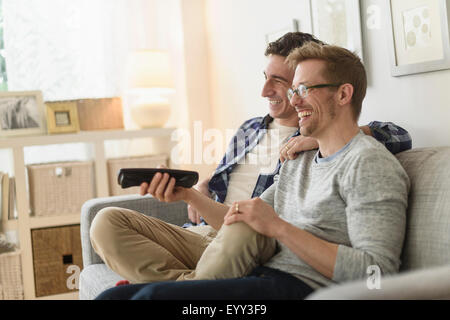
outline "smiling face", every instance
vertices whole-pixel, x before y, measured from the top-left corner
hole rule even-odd
[[[277,55],[270,55],[268,58],[268,63],[265,69],[264,74],[266,80],[261,95],[267,99],[269,103],[269,114],[281,125],[294,127],[298,125],[298,118],[295,109],[291,106],[286,94],[287,90],[291,86],[294,75],[294,70],[285,63],[285,57]]]
[[[329,126],[333,125],[333,120],[336,116],[336,104],[334,98],[336,92],[335,88],[324,87],[326,88],[318,88],[308,89],[308,94],[306,98],[302,98],[295,94],[290,101],[298,114],[300,130],[301,134],[305,136],[310,136],[316,138],[320,138]],[[321,60],[313,59],[300,62],[297,66],[293,82],[293,87],[296,88],[301,84],[307,86],[311,86],[330,83],[324,77],[322,72],[325,67],[325,62]]]

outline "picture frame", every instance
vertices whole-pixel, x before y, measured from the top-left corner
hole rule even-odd
[[[363,53],[360,10],[360,5],[358,0],[310,0],[309,2],[311,21],[311,26],[312,34],[319,40],[331,45],[335,45],[343,47],[357,54],[363,62]]]
[[[47,113],[48,133],[51,134],[68,133],[72,133],[80,131],[80,127],[78,114],[77,107],[77,103],[73,101],[60,101],[56,102],[46,102],[47,109]]]
[[[275,31],[265,34],[265,36],[266,44],[270,44],[269,43],[277,40],[285,34],[289,32],[298,32],[299,30],[299,21],[296,19],[292,19],[291,23],[290,25]]]
[[[46,118],[42,92],[40,91],[9,91],[5,92],[0,92],[0,137],[5,137],[23,135],[37,135],[46,133]]]
[[[450,0],[386,0],[388,11],[388,43],[390,51],[391,76],[401,76],[434,71],[442,70],[450,68],[450,51],[449,34]]]

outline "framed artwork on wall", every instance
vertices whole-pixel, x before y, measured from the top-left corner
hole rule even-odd
[[[449,20],[450,12],[450,0],[386,0],[388,9],[388,28],[391,66],[391,72],[392,76],[399,76],[441,70],[450,68]]]
[[[351,0],[309,0],[310,7],[312,30],[313,35],[320,40],[328,44],[337,45],[343,47],[356,53],[362,60],[363,58],[360,11],[359,1]]]
[[[10,91],[8,92],[0,92],[0,136],[31,135],[42,134],[46,134],[46,123],[45,110],[41,91]]]

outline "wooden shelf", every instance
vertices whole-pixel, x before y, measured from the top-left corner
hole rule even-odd
[[[31,229],[72,225],[80,223],[80,214],[42,217],[29,216],[30,212],[26,182],[26,168],[24,156],[24,148],[31,146],[42,146],[56,144],[79,143],[92,143],[94,148],[95,183],[96,191],[96,197],[109,197],[108,178],[105,151],[105,141],[129,139],[154,138],[163,139],[162,150],[158,151],[169,155],[174,143],[170,138],[175,128],[152,128],[139,130],[118,130],[84,131],[78,133],[46,135],[7,137],[0,138],[0,149],[12,149],[16,187],[16,200],[18,219],[3,221],[3,230],[18,230],[20,246],[22,253],[22,270],[25,299],[36,299],[31,236]],[[73,299],[78,297],[78,291],[65,294],[46,297],[39,297],[39,299]]]
[[[77,133],[65,134],[42,135],[28,136],[6,137],[0,138],[0,148],[8,148],[29,146],[70,143],[85,143],[89,142],[128,139],[152,137],[165,137],[170,136],[175,129],[173,128],[148,128],[150,129],[134,130],[109,130],[87,131],[81,131]]]
[[[30,229],[46,228],[50,227],[61,226],[71,225],[80,223],[80,214],[74,214],[72,215],[51,216],[45,217],[30,217]]]

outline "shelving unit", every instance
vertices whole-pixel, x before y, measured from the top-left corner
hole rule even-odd
[[[7,221],[4,226],[4,230],[17,230],[19,234],[19,240],[22,253],[22,269],[25,299],[36,299],[31,236],[31,229],[80,224],[80,214],[71,215],[40,217],[34,217],[29,214],[30,208],[28,198],[26,180],[26,167],[24,159],[24,148],[31,146],[41,146],[57,144],[78,143],[88,143],[94,145],[94,158],[96,189],[96,197],[109,197],[107,166],[105,152],[105,141],[144,138],[153,138],[162,139],[165,150],[158,150],[158,153],[165,153],[169,155],[173,144],[170,138],[174,128],[154,128],[156,129],[126,130],[84,131],[74,134],[66,134],[33,136],[11,137],[0,139],[0,149],[12,149],[16,184],[16,200],[18,219]],[[75,299],[79,296],[77,291],[63,294],[37,298],[40,299]]]

